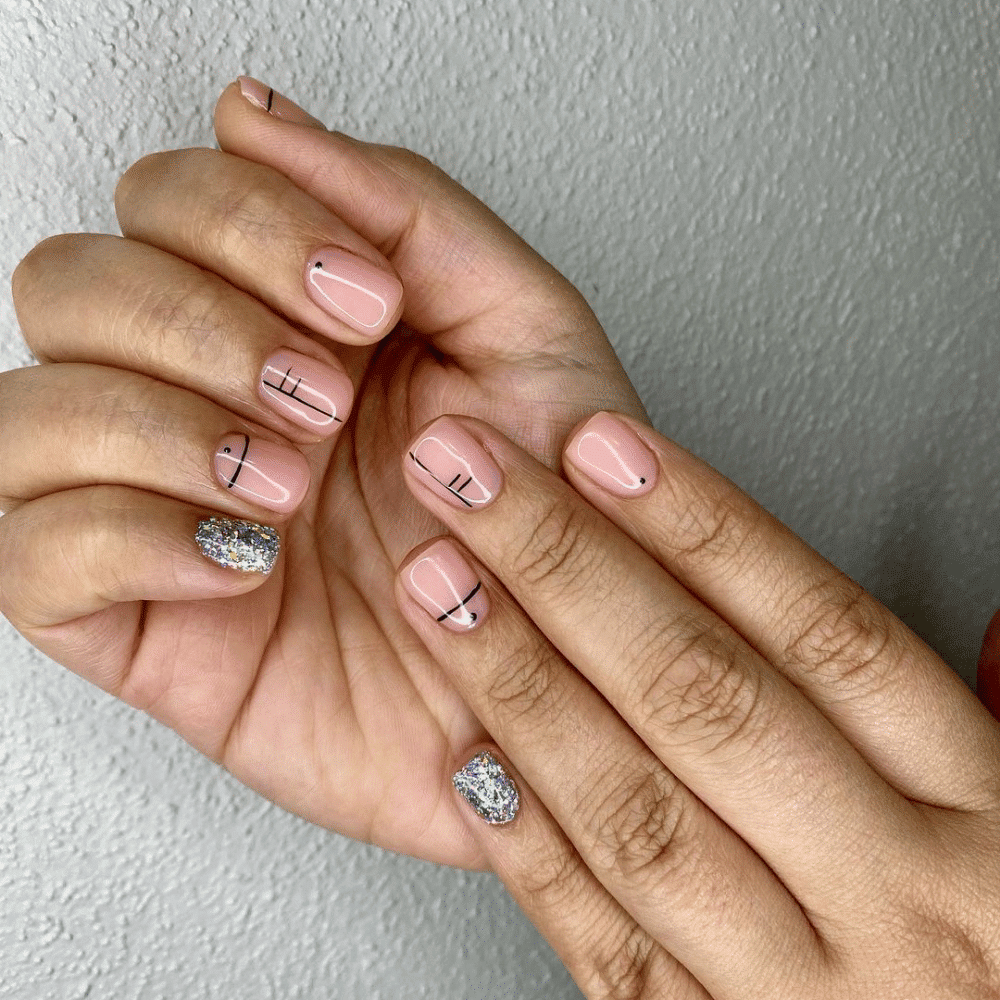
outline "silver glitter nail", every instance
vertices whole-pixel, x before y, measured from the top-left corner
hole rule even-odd
[[[453,785],[487,823],[497,825],[513,821],[519,807],[519,796],[515,784],[495,756],[488,751],[482,751],[474,756],[466,765],[453,776]]]
[[[195,535],[195,539],[204,555],[220,565],[250,572],[269,573],[280,551],[280,539],[277,531],[273,528],[245,520],[216,516],[212,516],[199,522]]]

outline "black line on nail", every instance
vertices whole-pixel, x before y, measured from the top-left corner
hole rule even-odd
[[[250,439],[248,435],[244,434],[245,442],[244,448],[237,467],[232,478],[229,482],[227,488],[231,489],[233,487],[242,468],[249,448]]]
[[[440,480],[436,475],[417,458],[413,452],[409,452],[411,459],[434,480],[468,507],[475,506],[449,485]],[[462,488],[470,482],[472,477],[470,475],[470,479],[464,484]]]
[[[271,388],[281,394],[293,399],[301,405],[315,410],[319,413],[337,422],[343,422],[341,418],[337,417],[334,413],[328,412],[296,395],[296,391],[301,383],[303,377],[299,377],[297,381],[290,391],[283,388],[285,383],[290,376],[291,368],[290,366],[283,377],[282,381],[279,386],[262,379],[262,384]]]
[[[457,611],[465,606],[476,594],[480,589],[482,585],[480,580],[470,593],[457,605],[436,619],[438,623],[450,617]],[[474,623],[477,619],[477,613],[469,612]]]
[[[268,113],[270,113],[272,105],[274,94],[275,93],[273,88],[269,88],[267,107],[266,109]]]

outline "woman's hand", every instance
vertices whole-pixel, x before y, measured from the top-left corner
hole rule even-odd
[[[574,430],[562,455],[569,484],[485,422],[445,415],[418,432],[400,456],[409,489],[454,535],[422,545],[401,564],[396,595],[410,622],[499,745],[472,744],[457,761],[456,785],[489,825],[462,804],[492,865],[590,998],[761,1000],[976,1000],[1000,994],[1000,726],[940,658],[885,608],[722,476],[637,420],[599,413]],[[496,765],[506,759],[513,787]]]
[[[452,800],[446,765],[460,749],[484,735],[480,724],[407,626],[392,597],[395,568],[408,549],[441,529],[404,489],[397,454],[417,427],[444,411],[475,414],[502,428],[544,463],[555,466],[564,436],[581,416],[605,404],[641,415],[641,407],[593,314],[572,287],[472,196],[417,155],[332,134],[279,96],[268,112],[249,103],[232,84],[218,103],[215,124],[222,150],[184,149],[146,157],[126,172],[115,195],[124,238],[77,233],[47,240],[32,251],[14,273],[14,298],[25,337],[41,365],[4,374],[0,383],[0,611],[44,653],[171,727],[250,786],[315,823],[419,857],[469,867],[487,864]],[[195,533],[213,557],[265,568],[275,551],[268,532],[222,522],[199,523],[214,514],[263,523],[280,531],[281,554],[268,576],[226,568],[203,557]]]

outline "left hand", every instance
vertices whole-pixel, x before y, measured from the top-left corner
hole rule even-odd
[[[933,1000],[1000,996],[1000,726],[938,656],[886,608],[705,463],[634,419],[601,414],[576,427],[562,454],[568,484],[493,428],[469,417],[440,417],[416,435],[401,459],[409,488],[456,537],[423,544],[403,562],[396,596],[408,620],[494,738],[521,797],[514,820],[487,826],[455,795],[494,869],[590,998],[761,1000]],[[480,767],[472,779],[488,795],[499,788]],[[465,765],[479,745],[454,762]]]

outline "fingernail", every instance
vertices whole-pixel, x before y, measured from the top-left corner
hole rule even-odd
[[[426,548],[417,559],[402,570],[401,581],[407,592],[438,622],[454,632],[468,631],[480,625],[490,610],[489,600],[479,576],[448,540],[441,540]]]
[[[403,294],[402,285],[396,277],[345,250],[333,247],[326,247],[319,250],[308,259],[305,270],[305,287],[310,298],[329,315],[345,322],[360,332],[370,334],[381,332],[385,321],[395,314]]]
[[[238,81],[242,95],[246,100],[277,118],[297,124],[316,126],[322,124],[286,97],[256,79],[246,76],[239,76]]]
[[[289,513],[296,509],[306,493],[310,478],[308,463],[299,452],[268,441],[258,439],[253,441],[245,433],[231,433],[222,438],[215,453],[214,464],[217,477],[226,489],[247,500],[280,513]]]
[[[445,417],[438,419],[410,450],[411,469],[417,477],[443,499],[459,509],[473,509],[487,506],[496,496],[502,487],[503,479],[500,469],[475,439],[456,423]]]
[[[519,807],[519,795],[514,782],[496,757],[489,750],[478,753],[461,769],[453,775],[452,781],[458,791],[487,823],[494,825],[509,823],[515,818]]]
[[[249,521],[218,516],[212,516],[200,521],[196,530],[195,539],[202,553],[209,559],[217,564],[247,572],[270,573],[280,551],[280,538],[276,529]]]
[[[630,427],[609,413],[601,412],[592,417],[569,443],[566,450],[568,460],[581,472],[598,485],[615,495],[624,498],[641,496],[653,490],[659,468],[655,456]]]
[[[261,398],[284,416],[309,430],[326,435],[332,434],[341,427],[349,412],[354,393],[352,382],[347,375],[319,361],[285,348],[273,353],[264,364],[258,388]]]

